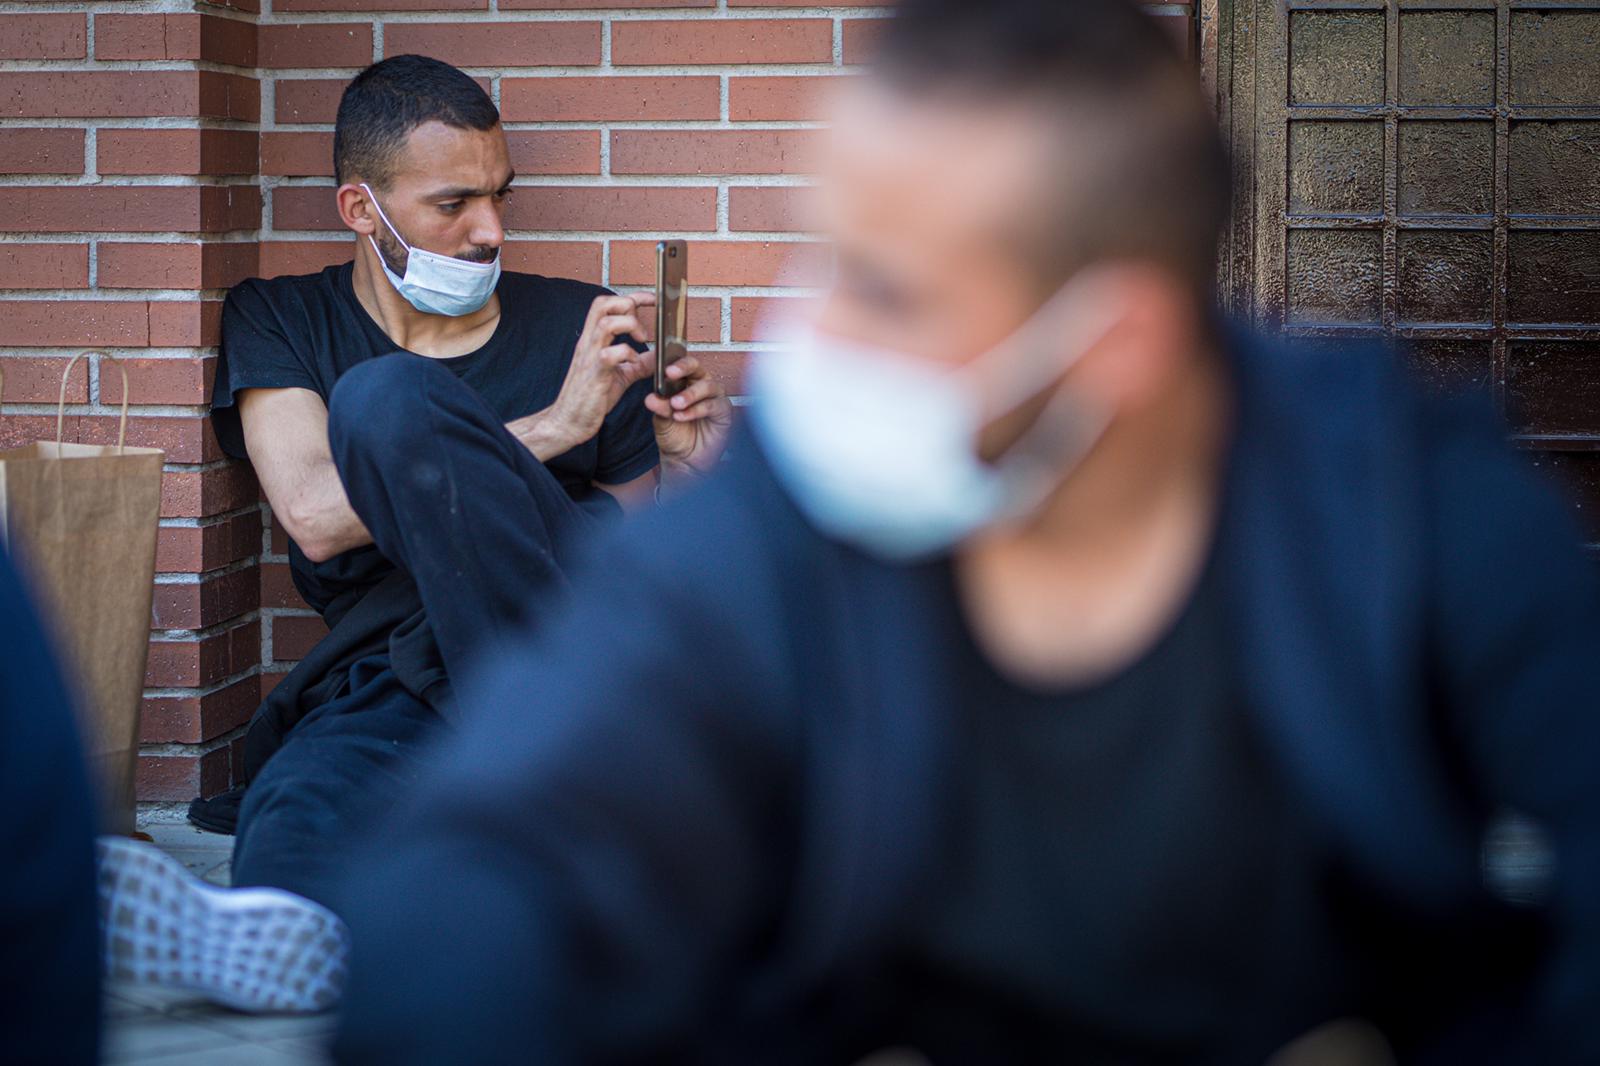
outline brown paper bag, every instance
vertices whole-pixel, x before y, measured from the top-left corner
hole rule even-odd
[[[150,635],[156,544],[164,453],[160,449],[124,447],[128,398],[126,370],[104,353],[81,353],[64,370],[55,439],[0,452],[0,537],[26,572],[54,634],[61,664],[78,703],[85,748],[103,792],[104,825],[108,832],[130,833],[134,824],[134,786],[142,693]],[[61,442],[66,386],[72,367],[85,354],[102,354],[102,365],[116,365],[123,375],[123,400],[116,447]]]

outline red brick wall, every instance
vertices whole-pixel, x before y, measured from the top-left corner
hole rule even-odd
[[[20,0],[0,7],[0,363],[6,372],[0,447],[44,435],[60,369],[73,351],[94,346],[129,359],[132,440],[168,449],[140,779],[142,800],[180,800],[229,787],[236,739],[256,702],[324,632],[291,588],[283,545],[247,467],[223,460],[206,422],[221,296],[241,277],[310,271],[352,255],[330,199],[332,119],[343,83],[372,60],[411,50],[451,61],[480,79],[502,110],[519,180],[508,214],[507,267],[629,286],[650,284],[653,241],[676,235],[691,239],[691,338],[735,388],[763,302],[801,295],[824,278],[827,251],[803,232],[805,156],[817,137],[819,87],[862,60],[879,8],[802,0],[236,0],[220,5],[151,0],[132,14],[117,0],[51,4],[58,11],[30,13]],[[76,371],[69,393],[68,438],[103,441],[113,432],[121,385],[97,361]],[[1191,25],[1188,6],[1151,8],[1187,40]]]

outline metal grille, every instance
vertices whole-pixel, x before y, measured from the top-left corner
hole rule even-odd
[[[1574,482],[1584,511],[1600,520],[1600,5],[1471,0],[1296,2],[1238,0],[1238,9],[1217,2],[1205,13],[1219,32],[1207,40],[1222,110],[1244,178],[1226,273],[1235,304],[1263,324],[1308,337],[1380,333],[1399,337],[1425,376],[1445,385],[1489,388],[1520,441]]]

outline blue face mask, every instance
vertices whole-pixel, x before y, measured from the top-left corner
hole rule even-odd
[[[418,310],[427,313],[457,317],[481,310],[494,292],[501,273],[500,253],[489,263],[472,262],[415,248],[407,244],[390,222],[369,187],[364,183],[360,186],[365,189],[384,224],[409,253],[404,277],[397,276],[389,267],[371,234],[369,239],[387,278],[399,294]]]
[[[774,352],[756,360],[752,372],[752,423],[777,476],[803,513],[823,532],[892,561],[909,561],[946,551],[978,531],[1036,511],[1099,437],[1109,419],[1057,384],[1069,366],[1105,336],[1114,320],[1089,291],[1068,286],[1004,343],[954,370],[898,352],[871,349],[810,332],[793,351]],[[976,451],[982,428],[1053,387],[1057,389],[1032,427],[998,462],[988,463]]]

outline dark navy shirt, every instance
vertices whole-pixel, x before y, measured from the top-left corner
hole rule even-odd
[[[230,456],[247,458],[235,398],[244,389],[297,387],[313,391],[326,403],[338,378],[357,363],[399,350],[357,300],[352,284],[353,263],[343,263],[310,275],[248,280],[231,290],[224,305],[212,416],[219,443]],[[502,315],[490,340],[470,354],[436,360],[478,391],[504,422],[547,408],[559,394],[592,300],[610,291],[590,283],[506,271],[497,285]],[[650,413],[642,404],[650,384],[641,381],[625,393],[594,438],[546,462],[571,497],[587,508],[613,513],[618,509],[614,499],[594,485],[624,483],[649,471],[659,462]],[[310,562],[291,541],[290,558],[295,583],[307,601],[321,612],[340,594],[367,589],[388,574],[393,566],[372,546],[353,549],[320,563]]]

